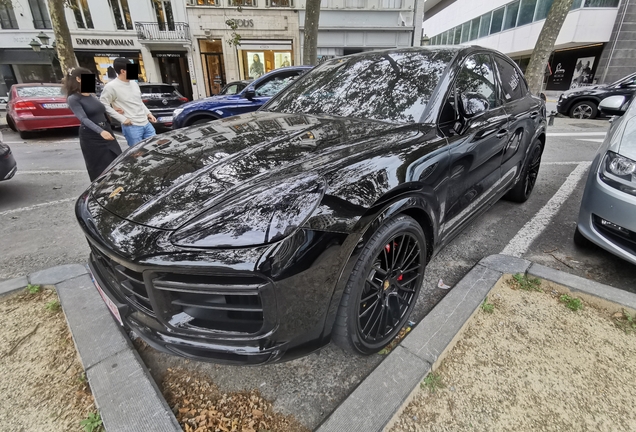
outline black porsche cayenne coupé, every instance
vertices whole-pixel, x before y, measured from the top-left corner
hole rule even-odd
[[[90,267],[100,293],[117,319],[157,349],[186,357],[237,364],[259,364],[298,357],[333,341],[348,351],[370,355],[388,344],[408,319],[419,293],[427,263],[464,226],[504,195],[514,201],[525,202],[534,187],[545,141],[545,107],[540,99],[531,95],[518,67],[502,54],[477,47],[433,47],[370,52],[329,60],[303,76],[258,111],[156,136],[127,150],[78,200],[75,212],[91,246]]]

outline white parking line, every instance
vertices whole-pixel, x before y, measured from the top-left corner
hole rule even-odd
[[[608,133],[606,132],[570,132],[556,133],[552,133],[548,132],[546,135],[549,137],[557,137],[561,136],[566,137],[587,136],[604,136]]]
[[[575,140],[579,141],[594,142],[600,143],[604,142],[605,139],[603,138],[599,139],[591,138],[584,138],[582,139],[580,138]]]
[[[43,207],[54,205],[71,201],[77,200],[77,197],[72,197],[50,202],[42,203],[26,207],[19,208],[0,212],[0,216],[16,213],[20,212],[29,211]]]
[[[560,188],[554,195],[535,215],[531,220],[527,222],[515,236],[510,241],[501,253],[517,257],[521,257],[529,248],[532,243],[545,229],[574,190],[581,179],[591,164],[591,162],[580,162],[570,174]]]
[[[571,165],[576,165],[582,162],[580,161],[576,161],[560,162],[556,161],[558,162],[541,162],[541,165],[544,166],[552,166]]]
[[[86,170],[33,170],[29,171],[17,171],[16,175],[17,174],[25,175],[46,174],[53,174],[70,175],[86,173]]]

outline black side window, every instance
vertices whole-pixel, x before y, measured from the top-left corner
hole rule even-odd
[[[470,100],[470,103],[480,103],[482,110],[479,111],[492,109],[498,105],[497,91],[494,71],[492,61],[488,54],[476,54],[468,57],[464,62],[458,74],[453,87],[449,92],[446,103],[445,103],[440,116],[440,125],[457,121],[459,117],[458,113],[460,108],[455,105],[461,101],[465,101]]]
[[[519,71],[518,68],[509,62],[499,57],[495,57],[495,62],[497,66],[502,83],[502,91],[504,100],[508,102],[519,99],[525,96],[527,92],[527,86],[522,75]]]

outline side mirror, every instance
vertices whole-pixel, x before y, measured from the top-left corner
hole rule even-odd
[[[246,90],[244,95],[246,99],[251,100],[253,100],[256,95],[256,93],[254,89],[252,88]]]
[[[600,111],[604,114],[607,115],[622,116],[627,110],[626,96],[611,96],[604,99],[600,102],[599,107]]]
[[[472,118],[488,110],[489,108],[489,103],[487,99],[480,93],[467,92],[460,94],[459,98],[460,112],[463,117],[468,118]]]

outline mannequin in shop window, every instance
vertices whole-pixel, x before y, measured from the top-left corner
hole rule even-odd
[[[249,75],[251,77],[255,79],[263,75],[264,73],[264,68],[259,55],[254,53],[253,58],[253,62],[250,68]]]

